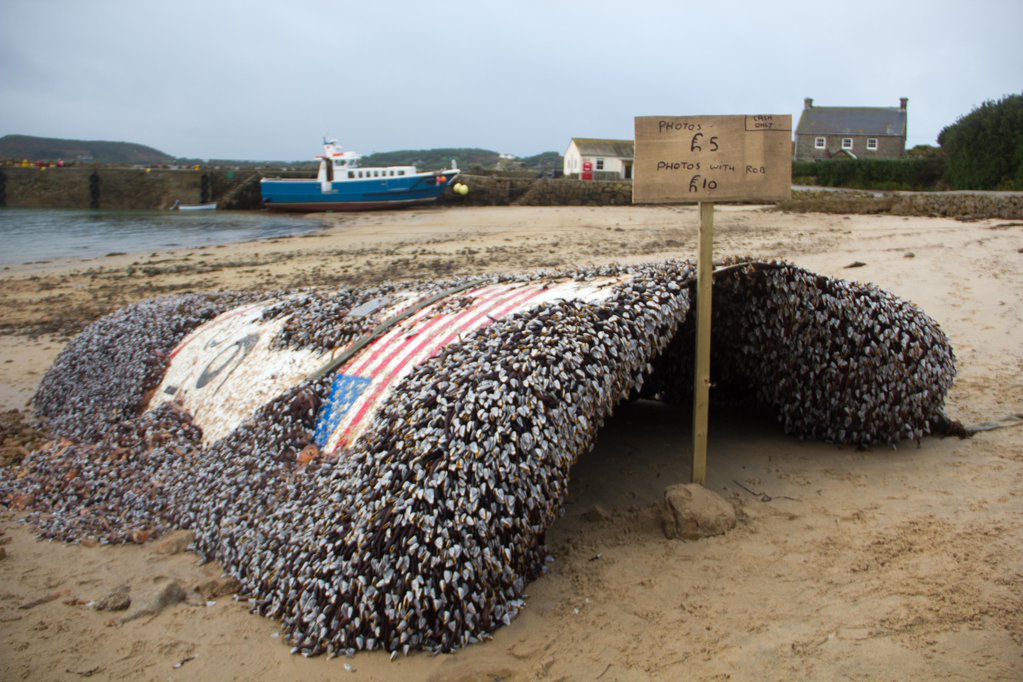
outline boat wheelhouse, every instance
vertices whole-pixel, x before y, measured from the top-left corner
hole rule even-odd
[[[317,179],[266,178],[261,180],[262,202],[267,209],[305,212],[322,211],[367,210],[385,208],[394,208],[436,201],[453,182],[459,173],[454,161],[449,169],[421,172],[414,166],[361,167],[359,163],[360,155],[354,152],[340,150],[335,140],[324,140],[324,154],[318,156],[319,165]]]

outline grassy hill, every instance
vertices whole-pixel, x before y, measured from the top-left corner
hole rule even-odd
[[[499,153],[489,150],[473,148],[438,148],[419,150],[400,150],[367,154],[360,159],[360,165],[369,166],[414,165],[424,170],[450,167],[452,159],[456,160],[460,168],[467,168],[473,165],[479,165],[483,167],[493,167],[499,159]]]
[[[147,146],[133,143],[106,141],[93,141],[36,137],[24,135],[6,135],[0,139],[0,158],[36,161],[56,161],[61,159],[68,162],[111,164],[145,164],[149,165],[171,163],[175,161],[174,157]]]
[[[420,171],[450,167],[453,158],[461,170],[469,171],[476,167],[486,170],[516,170],[533,171],[562,170],[562,157],[556,152],[545,152],[534,156],[510,159],[504,158],[496,151],[476,148],[439,148],[422,150],[399,150],[365,155],[359,162],[364,166],[415,165]]]
[[[7,135],[0,138],[0,159],[39,161],[58,161],[118,165],[146,165],[207,163],[203,160],[176,158],[153,148],[135,143],[46,138],[23,135]],[[416,165],[421,170],[446,169],[454,159],[461,170],[468,172],[475,169],[536,172],[562,170],[562,158],[558,152],[551,151],[528,157],[504,158],[496,151],[477,148],[438,148],[432,149],[391,151],[366,155],[361,160],[362,166]],[[234,165],[253,166],[262,165],[267,162],[211,159],[210,165]],[[315,162],[306,160],[286,162],[293,166],[315,168]]]

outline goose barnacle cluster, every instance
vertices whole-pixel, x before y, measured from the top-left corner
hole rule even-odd
[[[350,290],[277,293],[261,309],[259,321],[279,323],[273,348],[332,354],[384,327],[393,301],[431,300],[395,328],[394,342],[423,348],[430,333],[451,341],[420,357],[394,382],[355,438],[333,447],[317,435],[330,409],[356,411],[349,401],[374,393],[368,380],[353,377],[337,391],[341,369],[309,374],[256,408],[225,435],[210,442],[198,415],[176,399],[154,405],[148,399],[186,335],[231,307],[255,304],[252,295],[191,295],[139,303],[97,322],[67,347],[41,385],[35,404],[63,439],[25,459],[20,469],[2,474],[0,497],[29,509],[42,534],[71,541],[91,536],[107,542],[141,541],[172,527],[192,528],[200,555],[219,561],[242,585],[255,611],[282,620],[296,652],[339,654],[371,649],[448,651],[486,638],[522,608],[525,585],[545,567],[544,533],[562,510],[571,466],[593,446],[599,428],[619,402],[642,394],[681,398],[690,384],[693,263],[673,261],[643,266],[590,268],[576,272]],[[786,263],[734,263],[717,274],[714,309],[714,382],[738,389],[777,414],[788,433],[863,447],[926,435],[940,414],[955,372],[952,348],[937,324],[916,307],[871,286],[826,278]],[[445,332],[446,321],[458,318],[477,325],[464,335]],[[474,312],[484,289],[494,297],[486,315]]]

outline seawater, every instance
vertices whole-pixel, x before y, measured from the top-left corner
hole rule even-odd
[[[229,211],[122,211],[1,208],[0,213],[0,265],[22,264],[60,259],[88,259],[116,253],[147,253],[169,249],[190,248],[305,234],[322,229],[322,223],[315,219],[259,212]]]

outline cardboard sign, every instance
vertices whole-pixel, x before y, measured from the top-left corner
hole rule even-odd
[[[792,124],[790,115],[731,115],[727,116],[644,116],[635,118],[635,156],[633,190],[633,203],[671,203],[701,201],[774,200],[788,199],[791,195]]]

